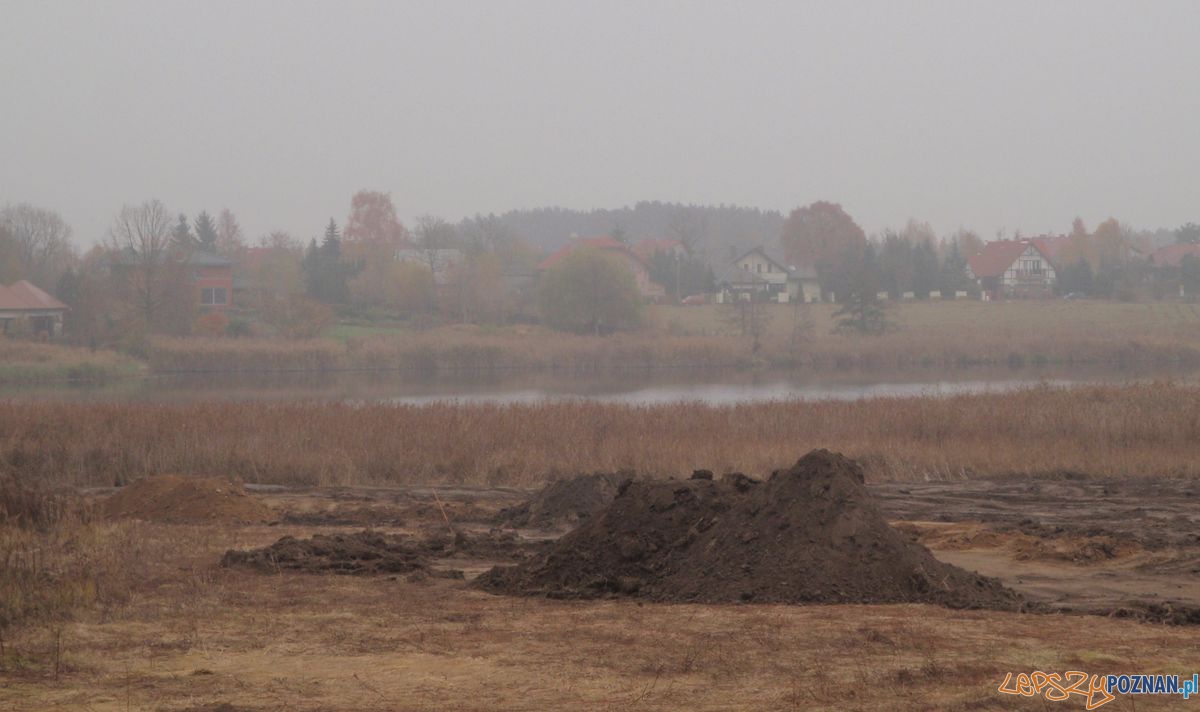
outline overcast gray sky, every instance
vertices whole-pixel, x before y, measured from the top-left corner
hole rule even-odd
[[[332,215],[343,222],[355,189],[390,190],[402,220],[427,212],[452,218],[522,207],[616,207],[642,199],[740,204],[785,210],[819,199],[838,200],[869,232],[919,217],[943,233],[967,225],[990,237],[998,230],[1066,231],[1076,213],[1093,225],[1110,214],[1141,227],[1175,226],[1200,214],[1200,2],[653,2],[69,2],[0,0],[0,202],[28,201],[60,210],[85,244],[101,236],[121,204],[157,196],[175,211],[234,209],[251,239],[277,227],[307,239]]]

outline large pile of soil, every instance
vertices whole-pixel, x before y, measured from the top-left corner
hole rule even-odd
[[[614,498],[621,483],[633,477],[631,472],[609,473],[597,472],[551,482],[527,501],[515,507],[503,509],[497,516],[497,523],[505,526],[522,528],[561,529],[574,527],[608,505]]]
[[[160,475],[139,480],[122,488],[103,502],[101,508],[106,517],[113,518],[129,518],[168,523],[201,523],[214,522],[227,523],[272,521],[277,518],[271,509],[246,492],[242,481],[222,478],[203,478],[174,475]]]
[[[702,475],[687,481],[634,481],[624,484],[612,504],[563,538],[545,555],[514,567],[496,568],[479,578],[478,585],[493,592],[560,597],[634,596],[661,601],[732,602],[934,602],[956,607],[1019,608],[1021,599],[998,582],[935,560],[929,551],[890,527],[864,485],[859,465],[838,454],[819,449],[806,455],[789,470],[777,472],[765,483],[734,474],[717,481]]]

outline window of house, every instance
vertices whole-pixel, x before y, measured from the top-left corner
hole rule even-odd
[[[201,303],[205,305],[223,305],[227,304],[227,289],[222,287],[220,288],[203,288]]]

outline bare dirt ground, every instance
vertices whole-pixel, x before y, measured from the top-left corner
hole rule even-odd
[[[125,606],[82,617],[62,633],[62,672],[56,680],[42,664],[0,674],[0,710],[272,710],[817,709],[910,710],[1047,709],[1045,701],[1000,695],[997,689],[1009,671],[1160,672],[1190,674],[1200,656],[1200,628],[1110,616],[961,611],[934,605],[868,605],[660,604],[629,600],[569,601],[491,595],[471,588],[471,579],[505,559],[500,550],[453,544],[470,536],[486,542],[501,509],[519,504],[529,493],[511,489],[345,488],[301,490],[249,487],[250,494],[279,515],[273,524],[146,524],[146,535],[161,541],[162,556],[150,563],[144,583]],[[1170,601],[1199,604],[1196,484],[1181,480],[1119,482],[1064,478],[871,486],[887,516],[944,561],[996,577],[1026,596],[1074,611]],[[367,528],[397,540],[448,543],[418,549],[437,570],[462,570],[464,577],[314,573],[219,565],[226,550],[268,547],[280,539],[353,534]],[[55,643],[50,635],[32,630],[8,644],[30,652],[31,662]],[[1178,698],[1136,698],[1136,709],[1172,709]],[[542,530],[518,530],[527,541],[557,536]],[[1120,698],[1104,709],[1134,709],[1130,699]],[[1082,710],[1081,701],[1057,705]]]

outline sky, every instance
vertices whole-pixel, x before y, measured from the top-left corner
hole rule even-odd
[[[944,234],[964,225],[981,233],[1067,231],[1076,214],[1092,225],[1110,216],[1147,229],[1200,219],[1200,2],[981,2],[709,2],[621,1],[237,2],[0,0],[0,203],[29,202],[60,211],[84,246],[102,238],[121,205],[157,197],[175,212],[234,210],[250,239],[280,228],[304,239],[319,234],[330,216],[343,223],[356,189],[389,191],[403,221],[428,213],[450,218],[545,205],[584,209],[630,205],[639,200],[746,205],[785,211],[821,199],[837,201],[870,233],[916,217]]]

